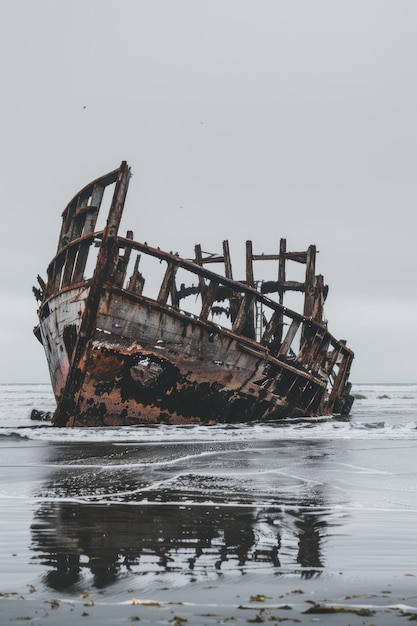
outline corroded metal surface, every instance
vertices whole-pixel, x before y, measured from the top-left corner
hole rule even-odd
[[[328,330],[323,311],[327,290],[322,276],[315,273],[316,247],[311,245],[307,251],[288,252],[283,238],[277,254],[255,255],[250,241],[246,242],[246,274],[244,280],[234,281],[228,241],[223,242],[222,255],[205,253],[197,244],[194,259],[186,259],[136,241],[131,230],[122,238],[118,231],[131,172],[125,162],[120,168],[86,186],[66,207],[56,255],[49,266],[47,283],[39,278],[35,294],[39,301],[39,325],[34,332],[45,348],[57,406],[53,420],[56,425],[88,426],[155,423],[215,423],[348,413],[352,404],[349,376],[353,354],[344,341],[335,339]],[[94,231],[105,188],[113,185],[114,192],[104,231]],[[275,263],[277,280],[254,281],[254,263],[259,261]],[[303,297],[302,314],[283,306],[288,291],[300,293]],[[287,265],[292,262],[305,265],[304,282],[287,280]],[[159,276],[151,269],[146,277],[139,271],[144,263],[153,262],[159,269]],[[224,272],[208,270],[207,264],[223,264]]]

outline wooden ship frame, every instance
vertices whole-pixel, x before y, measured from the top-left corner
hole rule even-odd
[[[55,426],[109,426],[159,424],[198,424],[233,423],[301,417],[348,415],[353,401],[349,377],[353,354],[344,341],[335,339],[328,330],[323,311],[327,290],[321,275],[316,275],[316,248],[313,244],[304,252],[287,252],[286,239],[281,239],[277,254],[254,254],[251,240],[246,242],[246,275],[244,280],[234,280],[228,241],[224,241],[221,255],[206,254],[198,244],[190,260],[134,240],[131,230],[123,237],[118,234],[131,174],[129,166],[124,161],[119,168],[91,182],[74,197],[64,210],[57,252],[48,267],[46,282],[38,276],[39,287],[33,289],[39,302],[38,323],[33,332],[44,347],[57,406],[51,420]],[[277,262],[276,280],[254,281],[254,261]],[[95,231],[105,191],[114,187],[113,194],[104,230]],[[289,291],[301,292],[304,296],[303,313],[288,309],[283,302]],[[287,280],[287,266],[291,262],[306,265],[303,282]],[[160,280],[145,278],[141,271],[149,260],[164,269]],[[224,271],[216,273],[208,268],[220,263]],[[152,287],[148,296],[145,288]]]

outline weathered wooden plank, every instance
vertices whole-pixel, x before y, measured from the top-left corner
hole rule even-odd
[[[261,292],[265,294],[278,292],[280,295],[281,303],[283,303],[283,295],[286,291],[305,292],[305,284],[298,281],[263,281],[261,288]]]
[[[279,260],[283,259],[292,260],[299,263],[304,264],[306,263],[306,259],[307,253],[305,252],[286,252],[278,254],[263,254],[265,253],[253,255],[253,260],[269,260],[267,261],[275,260]]]
[[[300,325],[300,320],[293,319],[291,323],[284,339],[279,350],[278,355],[281,356],[285,356],[288,352],[295,337],[297,332]]]
[[[315,279],[315,271],[316,249],[315,245],[310,245],[307,251],[307,255],[305,277],[305,291],[304,308],[303,312],[304,316],[308,318],[312,317],[312,312],[314,304],[316,280]]]
[[[273,337],[277,335],[277,331],[281,328],[280,332],[282,333],[282,317],[280,312],[274,311],[266,327],[261,339],[260,343],[263,345],[268,345],[271,341]]]
[[[140,271],[139,270],[139,266],[141,255],[137,254],[133,271],[128,283],[127,290],[136,293],[140,295],[142,293],[145,280]]]
[[[203,261],[201,245],[196,243],[195,248],[195,261],[199,266],[203,266]],[[203,276],[200,274],[198,274],[198,279],[201,297],[202,299],[205,291],[205,282]]]
[[[172,290],[173,284],[175,280],[175,276],[178,269],[178,265],[173,262],[169,262],[161,285],[157,300],[160,303],[166,304],[168,297]]]
[[[229,244],[228,240],[224,240],[222,246],[223,244],[223,255],[225,267],[225,276],[228,278],[233,280],[233,276],[231,260],[229,245]]]
[[[207,320],[212,305],[215,300],[219,283],[217,280],[212,280],[209,285],[208,289],[207,289],[203,299],[201,311],[199,316],[201,320]]]
[[[333,410],[334,404],[337,398],[347,381],[350,371],[351,364],[353,359],[353,355],[348,353],[343,354],[341,363],[339,365],[339,369],[333,384],[333,386],[329,396],[328,405],[331,412]]]
[[[281,237],[280,242],[280,248],[278,272],[278,280],[279,288],[278,286],[279,300],[280,304],[283,304],[284,294],[285,290],[283,286],[285,285],[286,281],[286,239]]]
[[[233,332],[237,334],[243,334],[248,337],[254,338],[255,334],[254,326],[253,309],[255,294],[244,294],[235,320],[232,327]]]
[[[253,264],[253,250],[252,241],[248,240],[246,243],[246,285],[253,288],[255,283],[254,279]]]

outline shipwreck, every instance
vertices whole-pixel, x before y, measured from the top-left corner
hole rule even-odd
[[[198,424],[233,423],[301,417],[348,415],[353,401],[349,376],[354,355],[343,340],[338,340],[329,332],[323,311],[327,288],[321,275],[316,275],[316,247],[312,244],[306,251],[290,252],[282,238],[274,254],[254,254],[252,241],[246,241],[244,277],[238,281],[234,277],[228,241],[223,241],[221,254],[210,254],[196,244],[192,259],[134,240],[132,231],[120,237],[119,228],[131,175],[129,166],[124,161],[119,168],[89,183],[69,203],[63,212],[57,250],[47,270],[47,281],[38,276],[39,286],[33,288],[38,303],[38,324],[33,332],[44,347],[56,404],[51,423],[57,426],[106,426],[160,424]],[[273,262],[273,280],[255,280],[254,265]],[[298,312],[287,307],[284,302],[288,292],[300,292],[304,310]],[[287,274],[290,264],[303,264],[302,281],[288,280]],[[100,213],[105,213],[104,195],[108,200],[102,230],[96,230]]]

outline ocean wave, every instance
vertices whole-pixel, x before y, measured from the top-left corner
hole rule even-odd
[[[58,428],[48,425],[36,426],[0,427],[0,438],[8,438],[56,442],[98,442],[132,444],[158,444],[163,443],[167,446],[174,444],[182,443],[235,442],[288,440],[353,439],[417,439],[417,425],[414,420],[401,424],[393,424],[386,421],[364,422],[342,422],[335,420],[326,420],[313,423],[309,421],[256,423],[238,425],[192,426],[169,426],[165,425],[132,427],[72,428]]]

